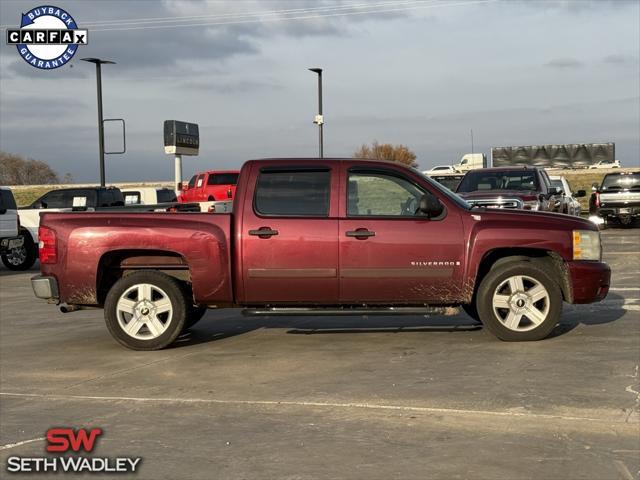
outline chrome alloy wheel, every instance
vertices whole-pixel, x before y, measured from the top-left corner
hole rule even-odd
[[[119,325],[127,335],[140,340],[148,340],[158,338],[166,331],[172,319],[173,309],[171,302],[166,292],[154,285],[144,283],[131,286],[118,298],[116,315]]]
[[[549,313],[550,299],[547,289],[537,280],[531,277],[522,275],[516,275],[506,279],[495,289],[492,300],[493,311],[499,321],[507,328],[513,331],[522,332],[531,330],[543,323]]]
[[[6,255],[7,261],[13,265],[16,266],[22,265],[26,260],[27,256],[27,251],[25,246],[22,246],[11,249]]]

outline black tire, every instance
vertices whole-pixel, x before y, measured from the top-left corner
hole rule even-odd
[[[536,341],[547,337],[559,322],[562,310],[562,297],[560,286],[545,270],[546,266],[535,260],[528,261],[516,260],[500,264],[490,270],[480,284],[476,298],[476,306],[481,320],[484,326],[499,339],[505,341]],[[494,294],[508,279],[516,276],[523,276],[524,292],[537,282],[546,290],[547,297],[532,304],[540,312],[540,308],[546,312],[546,316],[540,316],[537,324],[529,319],[526,313],[517,313],[509,308],[497,308],[495,313],[493,308]],[[505,325],[511,313],[515,313],[513,318],[520,318],[516,326],[517,330],[509,328]],[[501,298],[509,297],[513,304],[520,303],[519,297],[514,297],[514,292],[505,293],[500,289]],[[523,308],[531,308],[528,303],[531,299],[522,300]]]
[[[482,323],[478,312],[475,304],[462,304],[461,306],[465,313],[470,317],[476,321],[480,323]]]
[[[183,330],[187,330],[191,328],[197,324],[202,318],[206,314],[207,308],[206,306],[191,305],[188,309],[188,313]]]
[[[34,264],[38,255],[38,251],[37,247],[29,233],[23,233],[24,241],[23,246],[12,250],[5,254],[0,255],[2,262],[8,270],[19,271],[29,270]]]
[[[117,281],[109,291],[104,305],[106,326],[115,340],[122,345],[130,349],[144,351],[163,349],[172,343],[183,330],[186,321],[190,303],[185,296],[184,289],[177,280],[163,273],[155,271],[139,271],[124,277]],[[156,294],[161,291],[166,294],[172,308],[170,319],[167,315],[167,321],[161,325],[165,328],[163,333],[155,337],[152,336],[151,332],[143,318],[139,321],[142,325],[141,330],[146,329],[151,336],[147,338],[136,338],[126,333],[119,321],[118,304],[123,294],[136,285],[149,284],[157,289]]]

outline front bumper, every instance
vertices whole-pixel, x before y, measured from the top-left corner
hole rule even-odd
[[[37,275],[31,278],[31,282],[33,291],[36,297],[48,300],[59,300],[59,294],[57,280],[53,277],[47,276]]]
[[[18,248],[24,245],[24,237],[20,236],[15,237],[2,238],[0,241],[0,253],[4,253],[9,251],[15,248]]]
[[[571,303],[577,304],[581,304],[597,302],[603,300],[608,293],[610,285],[611,269],[606,263],[589,261],[573,261],[567,263],[571,285]]]

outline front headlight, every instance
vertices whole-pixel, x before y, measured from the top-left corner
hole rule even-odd
[[[528,210],[538,210],[539,206],[539,204],[537,200],[532,200],[534,201],[524,201],[523,204],[523,209]]]
[[[596,231],[578,230],[574,230],[572,235],[573,239],[573,260],[595,260],[600,261],[602,255],[601,246],[600,233]]]

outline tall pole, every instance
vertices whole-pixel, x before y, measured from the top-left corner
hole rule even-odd
[[[318,74],[318,114],[315,119],[314,123],[318,124],[319,130],[319,157],[323,159],[323,125],[324,121],[323,116],[322,86],[322,68],[310,68],[309,70]]]
[[[96,61],[97,96],[98,110],[98,121],[99,143],[99,152],[100,184],[103,188],[105,185],[105,174],[104,151],[104,135],[103,112],[101,72],[101,63]]]
[[[322,70],[320,70],[318,74],[318,96],[319,114],[322,118],[322,121],[318,122],[319,130],[319,157],[323,158],[323,112],[322,91]]]
[[[101,70],[101,64],[116,64],[113,61],[96,58],[84,58],[80,60],[96,64],[97,99],[98,109],[98,124],[99,146],[99,159],[100,181],[100,185],[104,187],[105,185],[105,164],[104,157],[105,153],[104,142],[104,123],[103,114],[102,93]]]
[[[474,151],[474,142],[473,133],[473,129],[470,130],[471,142],[471,152],[473,155]]]
[[[175,183],[175,190],[177,195],[181,194],[180,193],[180,185],[182,181],[182,155],[175,154],[175,178],[174,176]]]

